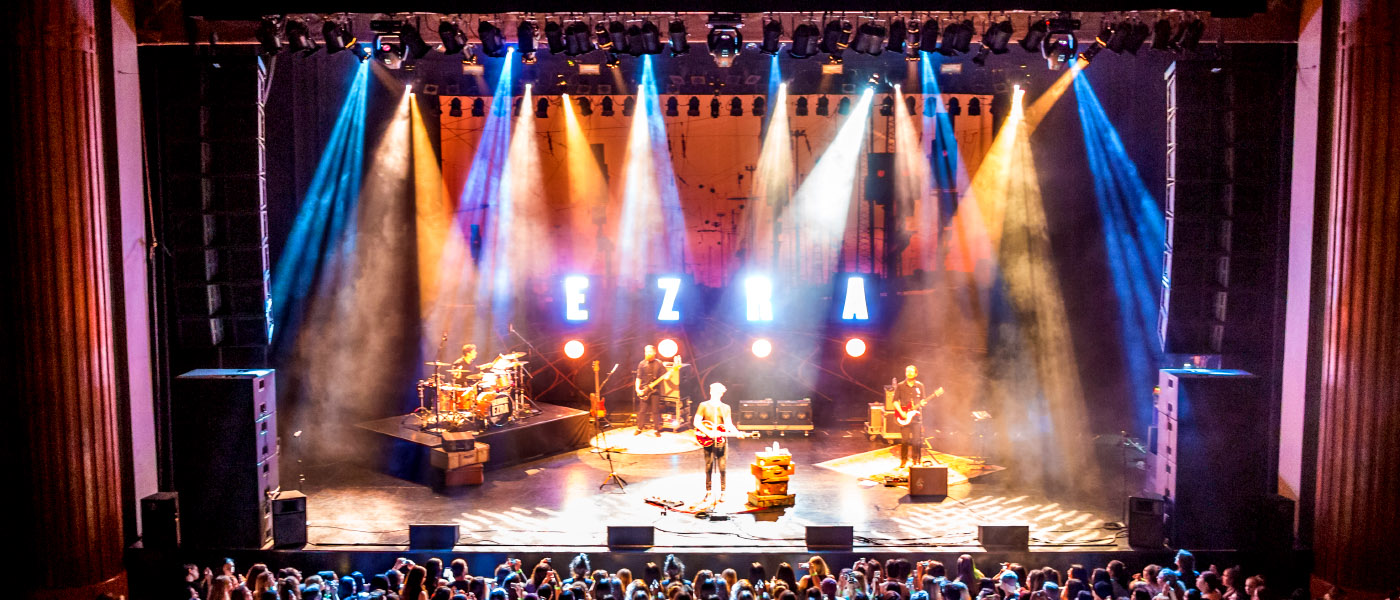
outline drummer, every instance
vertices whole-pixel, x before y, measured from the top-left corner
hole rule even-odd
[[[461,349],[462,355],[452,363],[450,372],[455,385],[462,386],[471,385],[471,379],[470,375],[476,370],[473,364],[477,357],[477,350],[475,344],[464,344]]]

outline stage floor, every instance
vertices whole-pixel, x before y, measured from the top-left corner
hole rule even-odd
[[[1110,497],[1095,505],[1082,497],[1051,498],[1017,489],[1015,471],[1004,471],[950,486],[949,498],[914,501],[903,487],[889,487],[853,476],[849,470],[814,465],[884,448],[883,443],[868,441],[856,426],[844,431],[815,431],[812,436],[731,440],[728,458],[729,489],[717,512],[738,512],[755,483],[749,469],[754,453],[776,441],[793,452],[796,468],[788,491],[797,495],[795,507],[733,516],[727,520],[712,521],[645,503],[649,496],[696,503],[704,496],[703,455],[698,449],[672,454],[612,454],[616,470],[628,483],[625,492],[612,485],[599,489],[609,470],[606,459],[586,448],[486,472],[486,484],[437,493],[429,487],[394,477],[356,460],[286,469],[287,477],[300,479],[297,487],[308,495],[309,549],[407,545],[409,523],[460,523],[460,546],[496,551],[603,548],[608,525],[653,525],[656,529],[656,551],[789,551],[802,548],[805,525],[854,525],[857,549],[977,551],[976,530],[981,523],[1024,522],[1031,527],[1031,550],[1108,551],[1128,548],[1120,530],[1104,529],[1105,522],[1121,520]]]

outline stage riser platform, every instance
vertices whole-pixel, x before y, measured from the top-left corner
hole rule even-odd
[[[541,414],[522,422],[487,429],[475,434],[477,441],[490,445],[489,457],[484,466],[488,471],[519,464],[547,456],[553,456],[586,447],[594,432],[593,424],[587,412],[551,404],[540,404]],[[416,425],[418,419],[409,415],[359,423],[357,427],[365,444],[367,457],[378,463],[379,468],[395,477],[427,485],[440,485],[442,471],[431,466],[431,451],[441,446],[441,439],[435,434],[421,431]]]

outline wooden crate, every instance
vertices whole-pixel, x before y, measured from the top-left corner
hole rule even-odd
[[[471,465],[480,464],[489,461],[489,445],[482,443],[477,443],[473,450],[457,452],[447,452],[440,448],[433,449],[430,454],[430,463],[434,468],[446,470],[455,469]]]
[[[468,485],[480,485],[484,483],[484,467],[480,463],[453,469],[447,469],[444,474],[444,485],[447,487],[454,487]]]
[[[788,481],[779,481],[777,482],[758,482],[757,496],[784,496],[788,495]]]
[[[750,491],[747,496],[749,505],[754,507],[763,508],[782,506],[791,506],[795,505],[795,495],[790,494],[786,495],[764,496]]]
[[[788,480],[794,471],[793,465],[764,467],[757,464],[751,464],[751,473],[761,482],[784,481]]]
[[[761,467],[780,466],[790,466],[792,463],[792,457],[790,453],[785,450],[777,453],[767,452],[756,453],[756,459],[755,464]]]

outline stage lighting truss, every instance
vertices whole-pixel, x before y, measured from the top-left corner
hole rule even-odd
[[[912,19],[906,22],[906,40],[904,46],[904,52],[905,60],[910,61],[916,61],[920,60],[920,52],[922,48],[922,40],[923,36],[922,25],[917,19]]]
[[[456,21],[442,20],[439,24],[438,31],[441,41],[441,50],[447,55],[452,55],[461,53],[467,48],[468,42],[467,34]]]
[[[421,59],[433,49],[423,38],[417,26],[405,22],[399,29],[399,36],[402,43],[405,54],[405,58],[416,60]]]
[[[1032,21],[1029,25],[1025,36],[1018,44],[1027,52],[1035,52],[1040,50],[1043,41],[1048,33],[1048,21],[1044,19],[1038,19]]]
[[[285,37],[289,51],[294,53],[298,52],[305,56],[315,53],[321,47],[312,35],[309,28],[303,20],[295,18],[289,18],[285,24]]]
[[[498,27],[488,21],[483,20],[478,23],[478,38],[482,52],[489,57],[495,58],[504,57],[507,52],[507,47],[504,32]]]
[[[855,34],[849,46],[855,53],[877,56],[885,50],[885,39],[888,33],[888,29],[874,21],[870,21],[862,24],[855,29]]]
[[[763,27],[763,37],[758,49],[763,54],[772,56],[778,54],[782,48],[781,38],[785,32],[781,22],[777,18],[772,18],[765,23]]]
[[[537,60],[537,52],[538,28],[532,21],[526,20],[522,20],[517,27],[517,48],[521,56],[522,64],[534,64]]]
[[[886,40],[886,50],[895,53],[903,54],[908,34],[908,29],[904,19],[900,18],[891,21],[888,27],[888,34]]]
[[[1010,51],[1008,46],[1014,33],[1014,29],[1009,19],[1004,19],[999,22],[989,24],[983,35],[980,48],[978,53],[972,61],[980,66],[985,66],[986,57],[991,54],[1004,54]]]
[[[328,54],[334,54],[352,47],[356,44],[357,40],[351,32],[351,26],[349,21],[343,22],[328,17],[321,29]]]
[[[688,32],[684,21],[678,19],[670,22],[668,29],[668,36],[670,44],[672,56],[676,56],[688,54],[690,49],[688,37]]]
[[[938,52],[945,56],[951,56],[968,53],[975,30],[971,20],[965,19],[951,22],[944,28],[943,38],[938,47]]]
[[[565,55],[575,57],[592,51],[595,47],[593,43],[589,26],[582,21],[573,21],[564,30]]]
[[[802,23],[795,27],[792,36],[792,42],[788,52],[790,57],[798,59],[805,59],[816,55],[820,50],[819,46],[822,32],[812,23]]]
[[[375,60],[391,70],[398,70],[403,65],[404,49],[400,36],[396,34],[381,34],[376,37],[373,53]]]
[[[661,54],[664,46],[661,40],[661,33],[657,25],[648,20],[644,20],[639,24],[633,24],[627,28],[627,36],[630,53],[634,56],[651,55]]]
[[[1053,71],[1058,71],[1071,62],[1076,54],[1078,43],[1075,32],[1079,29],[1081,22],[1077,19],[1070,18],[1069,13],[1060,13],[1060,16],[1045,20],[1046,34],[1041,41],[1040,46],[1042,57],[1046,60],[1048,68]]]
[[[547,47],[552,55],[561,55],[565,53],[566,47],[564,39],[564,30],[558,21],[546,21],[543,32]]]
[[[941,28],[936,19],[929,19],[921,25],[918,38],[919,40],[919,50],[926,53],[932,53],[937,50],[938,38]]]
[[[1078,59],[1084,62],[1086,65],[1091,63],[1097,55],[1107,47],[1108,41],[1112,38],[1114,27],[1112,23],[1105,21],[1102,26],[1100,32],[1095,36],[1094,42],[1087,47],[1084,51],[1079,53]]]
[[[595,32],[598,47],[613,54],[624,54],[629,52],[629,45],[625,25],[619,21],[611,21],[606,26],[602,23],[598,23],[595,27]]]
[[[274,55],[280,52],[284,43],[283,26],[283,17],[279,15],[270,15],[262,18],[255,32],[255,37],[258,42],[261,53],[267,55]]]
[[[1174,45],[1182,51],[1195,51],[1205,31],[1205,22],[1193,15],[1186,15],[1179,23],[1173,39]]]
[[[826,22],[818,48],[822,52],[828,54],[828,63],[841,63],[844,51],[849,47],[853,27],[849,22],[839,19]]]
[[[706,40],[709,51],[714,58],[717,66],[724,68],[732,66],[734,58],[738,56],[742,50],[743,44],[742,35],[738,28],[742,26],[742,16],[734,13],[715,13],[708,16],[707,25],[709,29]]]

